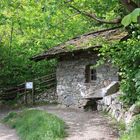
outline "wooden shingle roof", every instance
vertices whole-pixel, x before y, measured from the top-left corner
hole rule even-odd
[[[121,31],[123,30],[117,27],[118,28],[105,29],[105,30],[96,31],[85,34],[74,38],[64,43],[58,45],[52,48],[51,48],[45,52],[39,55],[32,57],[31,60],[38,61],[45,59],[49,60],[50,59],[56,58],[67,55],[67,54],[72,53],[84,51],[90,50],[100,46],[102,46],[103,42],[105,41],[109,41],[109,42],[117,40],[120,40],[126,36],[127,36],[128,33],[125,31]]]

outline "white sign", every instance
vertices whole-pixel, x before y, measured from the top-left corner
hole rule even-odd
[[[25,87],[27,89],[33,89],[33,82],[26,82]]]

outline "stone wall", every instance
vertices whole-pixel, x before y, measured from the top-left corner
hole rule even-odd
[[[97,109],[98,111],[102,111],[107,112],[118,121],[124,121],[127,126],[135,116],[136,115],[140,113],[140,106],[138,106],[135,104],[130,107],[129,108],[124,106],[122,102],[120,102],[119,97],[121,93],[119,92],[116,93],[112,95],[106,96],[101,100],[97,101]]]
[[[84,101],[85,103],[84,96],[85,96],[90,93],[95,91],[108,85],[112,82],[110,81],[116,81],[118,80],[117,69],[110,66],[112,65],[109,64],[103,65],[97,68],[97,79],[95,82],[89,83],[85,83],[86,80],[85,75],[85,70],[87,65],[92,64],[96,64],[97,58],[91,57],[89,58],[82,58],[74,60],[75,59],[63,60],[59,61],[57,69],[57,88],[58,102],[66,106],[74,106],[79,107],[83,106]]]
[[[35,102],[42,102],[55,103],[57,102],[57,97],[58,99],[56,92],[56,88],[51,88],[49,89],[45,92],[41,94],[36,95],[35,98]]]

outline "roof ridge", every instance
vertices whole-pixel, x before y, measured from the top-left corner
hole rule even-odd
[[[65,42],[79,38],[82,36],[87,36],[93,34],[99,33],[112,30],[117,29],[123,27],[121,26],[115,26],[117,27],[108,28],[95,31],[93,31],[80,35],[76,37],[74,37],[66,41]]]
[[[33,57],[29,60],[39,61],[43,59],[49,59],[62,57],[69,53],[76,53],[84,50],[85,52],[88,51],[94,47],[95,49],[98,45],[99,44],[95,41],[90,43],[90,40],[93,38],[97,39],[96,37],[100,36],[105,38],[103,39],[107,40],[109,38],[112,40],[120,40],[126,36],[128,34],[125,31],[121,30],[120,30],[122,26],[116,26],[118,27],[109,28],[96,31],[93,31],[79,36],[68,40],[53,47],[49,49],[45,52],[39,55]],[[98,41],[98,42],[103,43],[103,42]],[[90,45],[89,46],[89,47],[86,46]],[[71,45],[72,43],[72,47]]]
[[[108,28],[96,31],[89,32],[84,34],[82,34],[76,37],[74,37],[65,41],[65,42],[60,43],[57,45],[51,48],[51,49],[64,45],[65,43],[70,41],[73,40],[80,38],[84,36],[87,36],[93,34],[100,33],[112,30],[117,29],[123,27],[121,26],[115,26],[117,27]]]

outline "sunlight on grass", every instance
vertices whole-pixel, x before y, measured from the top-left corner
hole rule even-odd
[[[17,132],[21,139],[22,140],[62,140],[66,135],[65,128],[65,124],[62,120],[55,116],[44,111],[38,110],[25,110],[25,111],[18,113],[11,112],[7,117],[5,117],[3,121],[7,124],[8,124],[13,128],[15,128]]]

